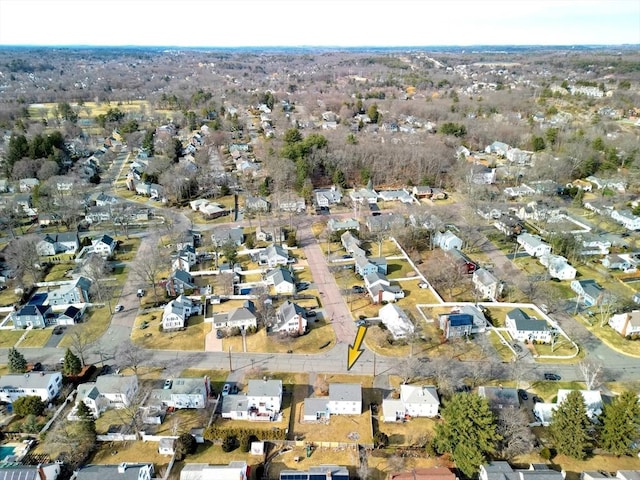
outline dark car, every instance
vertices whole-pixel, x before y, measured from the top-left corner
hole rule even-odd
[[[365,291],[364,287],[360,286],[353,286],[352,289],[353,292],[356,293],[364,293]]]
[[[526,400],[528,399],[528,395],[526,391],[521,389],[517,391],[522,399],[522,400]]]
[[[562,378],[558,375],[553,373],[544,373],[544,378],[545,380],[554,381],[558,381]]]

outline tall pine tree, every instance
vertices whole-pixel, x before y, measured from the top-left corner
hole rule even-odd
[[[604,405],[604,409],[601,419],[601,426],[599,440],[599,446],[603,449],[617,456],[626,455],[633,455],[636,451],[630,447],[640,436],[640,404],[638,400],[637,394],[631,391],[626,391],[619,396],[613,399],[612,403]]]
[[[27,363],[25,357],[16,349],[13,347],[8,350],[8,364],[10,372],[15,373],[22,373],[26,371]]]
[[[444,422],[437,425],[435,438],[437,450],[441,453],[450,453],[460,471],[470,478],[476,474],[479,468],[487,459],[489,455],[494,453],[500,437],[496,431],[496,419],[489,407],[487,400],[475,394],[460,393],[453,396],[445,406],[441,413]]]
[[[592,447],[592,441],[589,431],[592,425],[588,417],[586,407],[582,395],[579,391],[571,391],[564,400],[553,413],[550,430],[557,452],[583,461],[587,455],[587,451]]]
[[[63,366],[63,370],[66,375],[77,375],[82,369],[82,365],[80,360],[77,356],[72,353],[70,349],[67,349],[65,354]]]

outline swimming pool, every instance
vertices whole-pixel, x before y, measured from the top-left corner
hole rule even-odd
[[[5,460],[7,456],[10,456],[15,455],[15,446],[0,445],[0,461],[1,461]]]

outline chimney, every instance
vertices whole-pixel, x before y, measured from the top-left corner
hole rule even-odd
[[[42,467],[42,464],[38,464],[37,466],[37,470],[38,476],[40,480],[47,480],[45,473]]]
[[[627,329],[631,319],[631,315],[630,313],[626,313],[625,316],[624,324],[622,330],[621,328],[621,333],[623,337],[626,337],[627,335]]]
[[[332,474],[331,470],[327,470],[326,473],[326,480],[331,480],[332,478]]]
[[[125,462],[123,462],[118,465],[118,473],[123,474],[125,473],[127,467],[127,463]]]

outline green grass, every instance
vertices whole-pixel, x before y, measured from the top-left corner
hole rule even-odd
[[[102,307],[93,307],[87,310],[84,315],[82,324],[79,324],[71,328],[82,328],[88,342],[92,342],[97,340],[104,335],[108,328],[111,320],[111,315],[108,308],[106,306]],[[69,348],[72,344],[71,336],[67,334],[72,330],[68,329],[58,346],[61,348]]]
[[[0,333],[0,348],[9,348],[14,346],[24,333],[24,330],[2,330]]]
[[[31,329],[27,334],[18,347],[44,347],[47,342],[50,338],[52,334],[53,329]]]
[[[211,324],[204,324],[204,316],[193,316],[187,320],[187,326],[184,330],[169,332],[162,332],[159,328],[162,322],[162,309],[156,311],[150,312],[137,316],[131,334],[132,341],[145,348],[176,350],[203,351],[204,347],[205,335],[211,331]],[[148,322],[148,327],[144,329],[139,328],[143,321]]]

